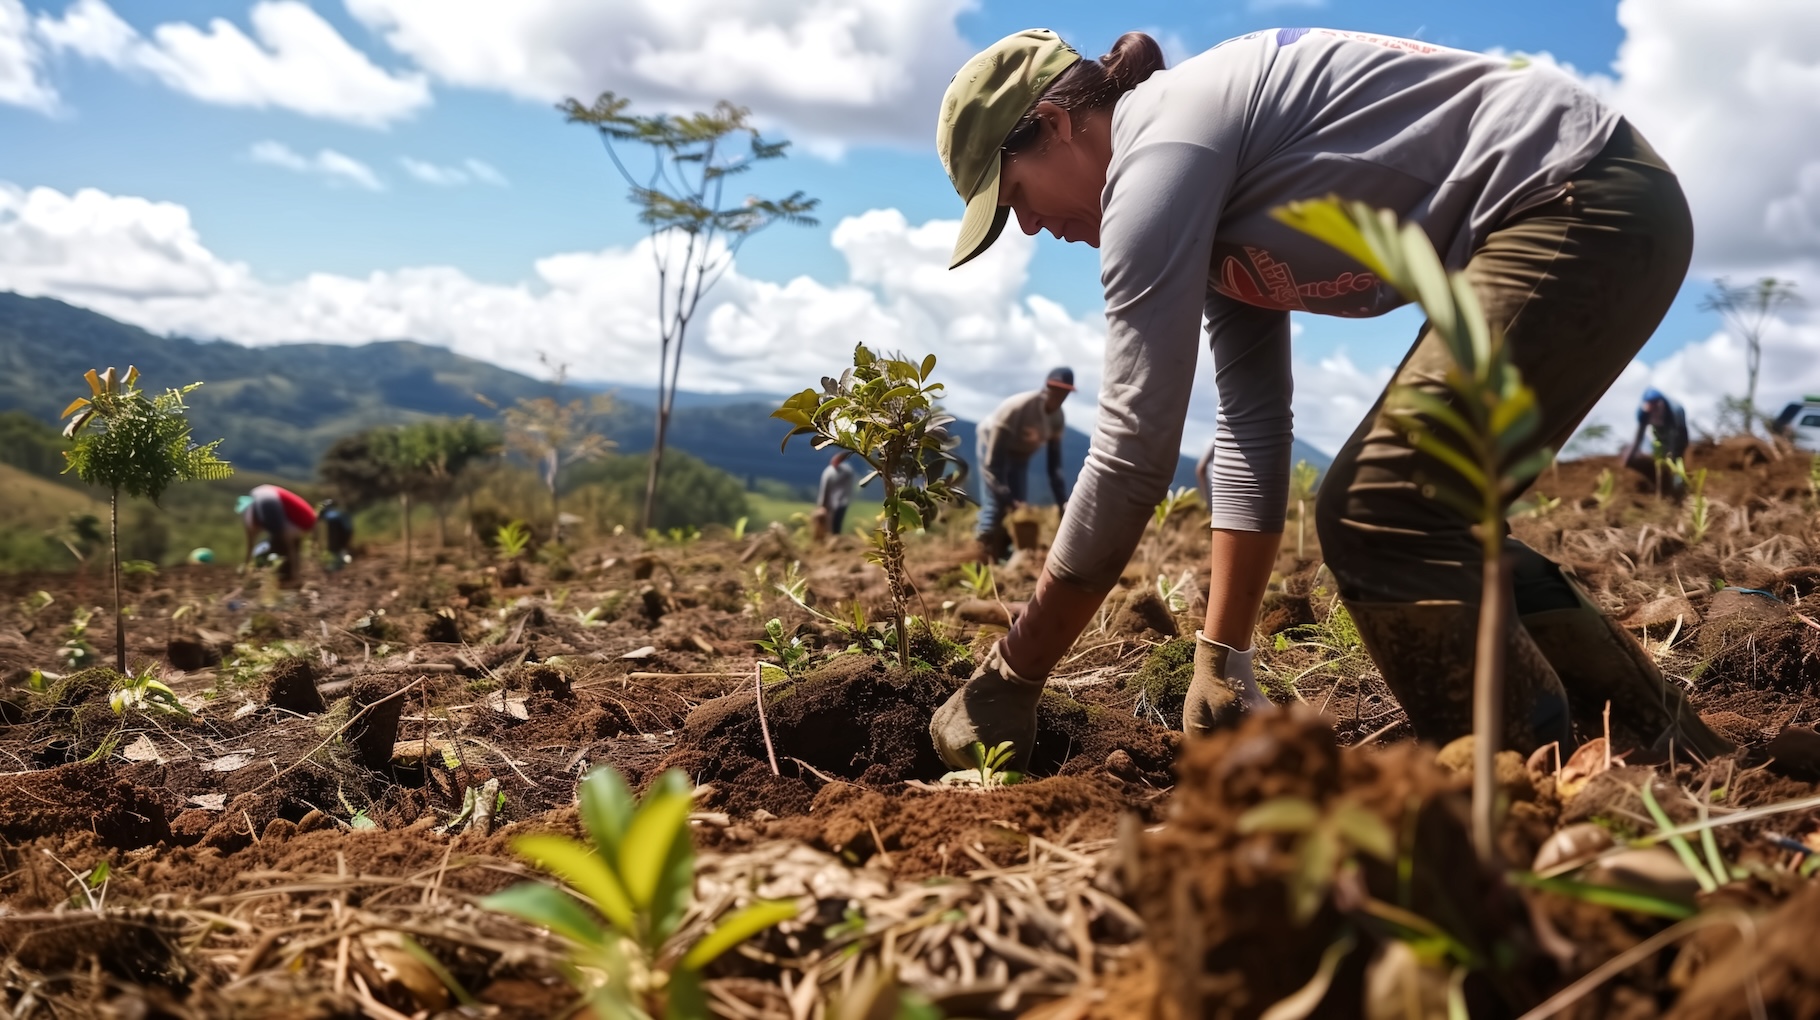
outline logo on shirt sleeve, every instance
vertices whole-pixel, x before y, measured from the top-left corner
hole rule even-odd
[[[1288,264],[1277,259],[1266,249],[1246,245],[1243,250],[1250,265],[1231,254],[1224,256],[1211,282],[1214,291],[1226,297],[1259,307],[1277,310],[1309,311],[1308,300],[1330,301],[1375,291],[1379,284],[1378,278],[1370,272],[1345,272],[1331,280],[1299,284]]]

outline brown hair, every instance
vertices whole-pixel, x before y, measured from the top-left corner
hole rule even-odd
[[[1108,53],[1096,60],[1082,59],[1061,73],[1017,123],[1009,134],[1003,147],[1005,151],[1018,151],[1035,139],[1039,122],[1035,114],[1036,105],[1050,101],[1069,113],[1110,107],[1124,93],[1132,89],[1166,66],[1160,45],[1153,38],[1143,32],[1128,32],[1119,38]]]

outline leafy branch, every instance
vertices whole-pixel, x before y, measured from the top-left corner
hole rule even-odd
[[[1453,479],[1424,479],[1423,491],[1472,521],[1483,552],[1482,587],[1474,685],[1474,735],[1473,838],[1481,863],[1495,865],[1495,755],[1503,736],[1504,641],[1511,611],[1511,587],[1502,551],[1504,509],[1547,466],[1551,451],[1533,445],[1542,422],[1535,395],[1510,360],[1502,333],[1490,325],[1465,274],[1447,272],[1426,235],[1415,223],[1399,226],[1393,212],[1331,198],[1287,205],[1273,213],[1279,220],[1344,252],[1423,309],[1450,362],[1438,387],[1394,385],[1387,398],[1384,412],[1406,432],[1413,448],[1453,473]]]

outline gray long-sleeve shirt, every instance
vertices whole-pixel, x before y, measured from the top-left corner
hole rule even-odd
[[[1102,201],[1101,257],[1108,335],[1097,425],[1088,457],[1048,565],[1059,577],[1102,591],[1116,581],[1174,475],[1198,354],[1199,326],[1205,317],[1220,400],[1211,477],[1213,525],[1236,530],[1279,531],[1286,505],[1292,431],[1289,311],[1375,316],[1403,303],[1399,295],[1345,255],[1270,218],[1270,211],[1288,202],[1335,194],[1389,210],[1424,229],[1449,268],[1458,269],[1511,212],[1546,201],[1607,142],[1619,118],[1562,72],[1413,41],[1329,30],[1282,29],[1243,36],[1158,73],[1119,100],[1113,117],[1111,162]]]

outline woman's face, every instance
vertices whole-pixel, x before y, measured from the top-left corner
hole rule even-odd
[[[1018,151],[1001,156],[1000,204],[1011,209],[1024,233],[1033,235],[1045,229],[1059,239],[1099,247],[1101,219],[1101,197],[1110,160],[1109,116],[1073,115],[1046,101],[1035,108],[1039,124],[1036,139]]]

